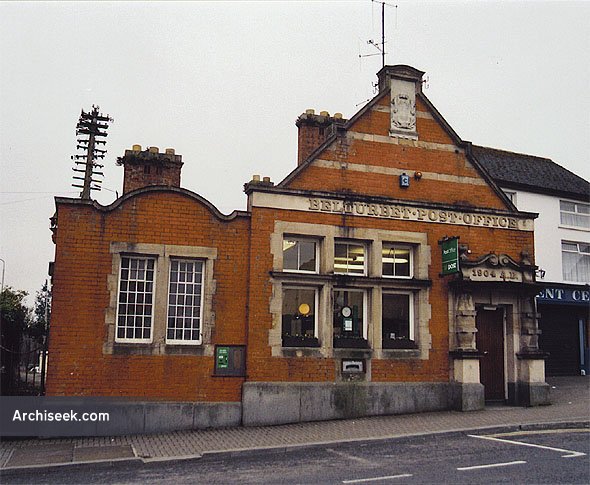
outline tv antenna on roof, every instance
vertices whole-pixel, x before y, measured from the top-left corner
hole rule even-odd
[[[367,43],[373,46],[380,52],[382,59],[382,67],[386,66],[385,65],[385,58],[386,54],[385,47],[385,6],[394,7],[397,14],[397,5],[390,4],[384,1],[374,0],[370,0],[374,3],[381,3],[381,44],[372,39],[368,39]],[[377,52],[372,54],[359,54],[359,58],[372,56],[379,55]]]

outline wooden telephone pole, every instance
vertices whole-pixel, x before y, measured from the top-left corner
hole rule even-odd
[[[91,190],[101,190],[101,186],[102,180],[92,177],[97,176],[104,176],[103,172],[98,171],[95,169],[102,169],[105,165],[97,163],[97,159],[103,159],[107,150],[95,148],[99,145],[105,145],[106,141],[100,138],[107,136],[108,123],[113,121],[109,116],[105,116],[99,113],[99,107],[92,105],[92,111],[88,112],[82,111],[76,129],[76,133],[80,138],[77,139],[78,144],[77,149],[82,150],[82,154],[77,154],[71,157],[75,164],[74,172],[83,173],[83,177],[74,175],[74,179],[82,181],[82,185],[76,183],[71,185],[82,189],[80,196],[83,199],[90,199]],[[80,168],[79,165],[84,165],[84,168]]]

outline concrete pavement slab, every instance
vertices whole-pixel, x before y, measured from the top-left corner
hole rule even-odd
[[[117,445],[113,446],[104,446],[82,447],[74,447],[73,460],[75,462],[92,461],[97,461],[126,458],[134,458],[135,454],[132,445]]]
[[[67,444],[59,444],[35,446],[29,446],[25,448],[16,448],[5,466],[9,467],[19,467],[37,465],[44,465],[56,463],[67,463],[72,461],[73,455],[73,444],[69,443]]]

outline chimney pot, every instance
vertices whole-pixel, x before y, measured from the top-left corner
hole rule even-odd
[[[327,111],[321,111],[320,113],[320,117],[321,116],[329,117],[329,112]]]
[[[336,119],[342,119],[343,116],[342,113],[336,112],[338,113],[335,113],[333,117]]]
[[[118,159],[117,163],[124,166],[123,194],[137,189],[153,185],[180,187],[182,160],[182,155],[177,155],[173,149],[166,149],[166,153],[159,153],[158,147],[148,147],[145,151],[141,151],[140,145],[133,145],[133,150],[125,150],[125,155]]]
[[[270,177],[266,176],[267,177],[263,177],[263,182],[268,183],[270,183],[271,180]]]
[[[260,175],[253,175],[252,177],[252,181],[255,182],[260,182]]]
[[[305,111],[306,115],[313,115],[315,114],[315,110],[313,109],[308,109]]]

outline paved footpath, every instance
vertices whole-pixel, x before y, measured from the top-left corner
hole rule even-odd
[[[488,406],[485,410],[472,412],[459,412],[451,411],[296,424],[275,426],[229,428],[183,431],[145,435],[129,435],[110,437],[87,437],[81,438],[8,440],[0,442],[0,470],[7,471],[21,468],[103,462],[172,460],[198,457],[210,453],[227,453],[276,448],[283,449],[298,446],[311,446],[325,443],[360,440],[387,439],[406,436],[501,427],[525,427],[546,426],[551,423],[565,424],[590,424],[590,377],[562,377],[546,379],[551,386],[552,405],[528,408],[504,406]]]

